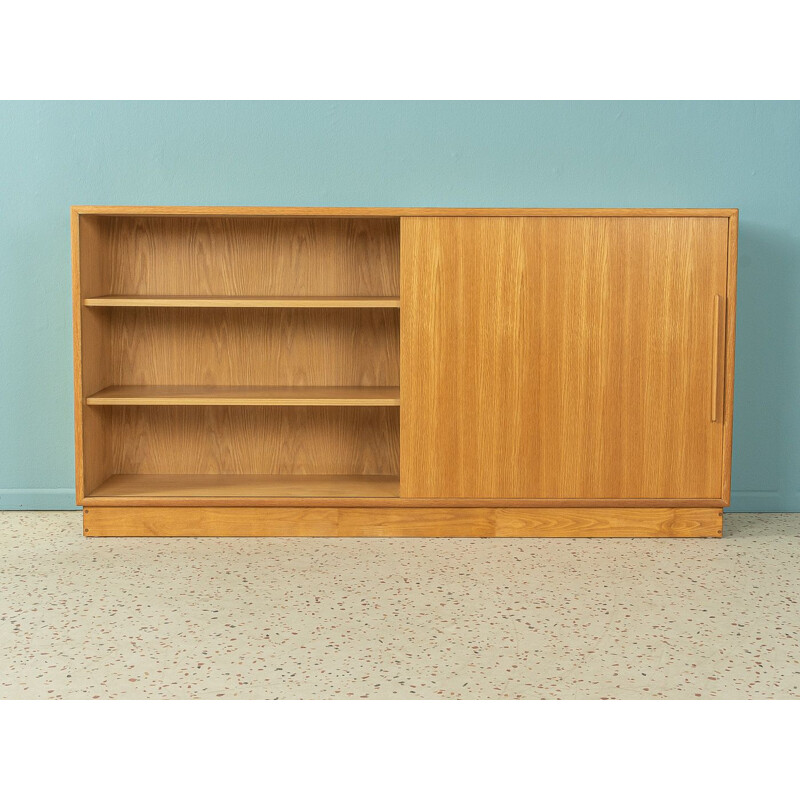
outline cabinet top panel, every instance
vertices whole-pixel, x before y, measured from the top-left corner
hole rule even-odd
[[[339,207],[266,207],[232,206],[72,206],[73,214],[90,215],[191,216],[197,215],[224,216],[359,217],[498,216],[640,216],[667,217],[676,216],[735,217],[739,214],[737,208],[699,208],[689,209],[645,208],[443,208]]]

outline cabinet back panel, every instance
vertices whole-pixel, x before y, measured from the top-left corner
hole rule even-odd
[[[112,474],[292,474],[300,475],[351,474],[397,475],[399,471],[399,412],[398,408],[212,407],[110,407],[102,410],[107,420],[110,442],[110,466]]]
[[[395,309],[183,309],[139,308],[133,309],[99,309],[94,312],[108,320],[110,342],[107,378],[111,385],[162,385],[393,386],[399,385],[399,311]]]
[[[312,296],[319,295],[390,296],[399,294],[399,219],[319,219],[216,217],[107,217],[98,222],[104,232],[107,263],[108,294],[265,296],[284,295]]]

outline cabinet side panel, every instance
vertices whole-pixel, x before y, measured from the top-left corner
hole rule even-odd
[[[728,239],[726,322],[725,378],[723,419],[724,432],[723,453],[722,458],[723,462],[722,497],[725,505],[729,505],[731,497],[732,445],[733,421],[735,342],[736,300],[738,249],[738,211],[734,210],[729,220]]]
[[[71,213],[72,293],[73,337],[74,422],[75,428],[75,470],[76,504],[80,505],[84,500],[83,437],[83,400],[81,350],[82,327],[81,322],[82,302],[79,249],[80,245],[79,229],[80,217],[74,208]]]
[[[108,427],[102,415],[84,405],[85,397],[102,389],[107,383],[109,321],[100,311],[82,306],[86,297],[103,294],[107,291],[108,281],[106,266],[107,247],[106,226],[103,218],[73,214],[73,297],[75,364],[76,441],[76,498],[78,503],[110,474],[107,441]]]

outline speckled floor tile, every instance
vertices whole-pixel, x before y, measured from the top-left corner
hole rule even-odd
[[[573,698],[800,698],[800,514],[730,514],[723,540],[537,539],[83,539],[79,512],[0,512],[0,698],[428,698],[432,699]]]

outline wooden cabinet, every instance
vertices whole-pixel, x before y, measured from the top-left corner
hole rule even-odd
[[[729,502],[737,216],[736,210],[213,209],[81,207],[73,210],[78,491],[88,535],[721,535],[721,509]]]

